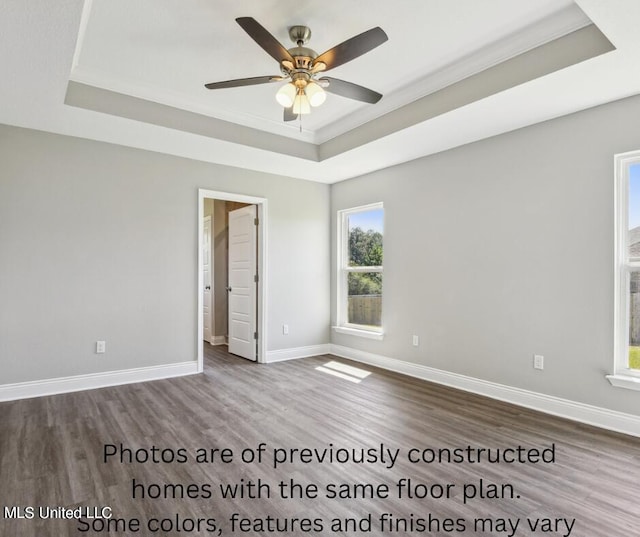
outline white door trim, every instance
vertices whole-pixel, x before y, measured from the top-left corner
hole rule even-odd
[[[207,245],[207,249],[209,254],[209,290],[209,324],[208,328],[209,332],[209,338],[206,338],[206,331],[207,327],[204,321],[204,305],[203,308],[203,340],[211,343],[213,339],[215,323],[214,310],[213,277],[214,279],[213,270],[213,251],[212,247],[213,243],[212,239],[213,223],[211,216],[205,216],[203,220],[203,227],[206,227],[207,223],[209,224],[209,240]],[[205,289],[203,287],[203,295],[206,295]],[[205,245],[201,243],[201,249]],[[204,267],[204,259],[203,257],[203,269]]]
[[[266,364],[266,353],[267,343],[266,338],[267,310],[266,306],[267,286],[267,225],[268,221],[267,212],[267,199],[263,198],[226,192],[215,191],[206,189],[198,189],[198,233],[197,242],[198,246],[197,295],[197,317],[198,321],[197,340],[197,352],[198,372],[203,372],[203,299],[203,263],[201,246],[203,237],[204,199],[214,199],[246,203],[256,205],[259,220],[258,231],[258,274],[259,278],[258,287],[257,324],[258,330],[257,362]]]

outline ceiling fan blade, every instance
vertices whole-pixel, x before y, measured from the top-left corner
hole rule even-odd
[[[249,36],[279,63],[285,60],[295,63],[294,59],[286,48],[271,34],[259,23],[251,17],[240,17],[235,20],[249,35]]]
[[[258,77],[254,77],[216,82],[205,84],[205,87],[209,89],[220,89],[254,85],[281,81],[284,77],[276,76],[260,76]]]
[[[296,120],[298,117],[298,115],[293,113],[293,107],[289,107],[291,108],[284,108],[283,119],[285,122],[292,121]]]
[[[349,39],[323,53],[314,60],[314,64],[321,62],[326,65],[326,70],[332,69],[350,61],[370,51],[388,40],[386,33],[379,27],[375,27]]]
[[[345,97],[356,100],[372,104],[376,103],[382,98],[382,94],[379,93],[359,85],[339,79],[328,77],[323,77],[317,81],[330,83],[325,88],[326,91]]]

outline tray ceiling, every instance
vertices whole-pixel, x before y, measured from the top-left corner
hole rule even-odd
[[[2,92],[17,108],[4,115],[7,123],[54,131],[324,182],[332,182],[640,92],[640,78],[624,70],[638,60],[639,40],[630,21],[640,10],[635,1],[559,0],[428,0],[368,1],[364,10],[361,3],[339,1],[137,0],[68,0],[57,4],[41,0],[25,3],[12,0],[3,6],[2,30],[17,51],[21,39],[23,61],[2,57],[3,71],[13,73],[15,85],[5,83]],[[279,83],[212,91],[203,88],[206,82],[279,73],[277,64],[234,21],[239,16],[252,16],[287,47],[293,46],[288,37],[288,27],[302,23],[313,30],[309,46],[319,53],[373,26],[382,26],[390,40],[372,51],[331,71],[329,75],[366,86],[385,94],[379,104],[369,105],[334,95],[299,123],[283,123],[281,106],[274,100]],[[31,86],[21,92],[19,83],[40,83],[40,93],[30,104]],[[45,66],[41,55],[51,56]]]

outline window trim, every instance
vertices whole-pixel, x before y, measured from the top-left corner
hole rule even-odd
[[[630,276],[631,272],[640,271],[640,258],[630,259],[628,255],[628,214],[630,167],[635,164],[640,164],[640,151],[634,151],[614,156],[615,183],[614,188],[614,216],[615,220],[614,265],[614,374],[605,376],[613,386],[631,389],[640,390],[640,370],[633,370],[629,368],[629,354],[628,350],[629,328],[629,302]]]
[[[383,266],[359,267],[348,267],[349,254],[348,245],[348,217],[353,214],[379,209],[384,210],[383,201],[337,211],[337,259],[336,282],[336,326],[332,327],[334,331],[344,334],[376,340],[382,340],[384,336],[383,324],[379,327],[369,327],[365,328],[361,325],[347,322],[348,316],[348,293],[347,274],[351,272],[379,272],[384,274]],[[384,302],[384,290],[381,298]],[[384,224],[384,212],[383,214],[383,226]],[[384,227],[383,229],[383,241],[384,239]]]

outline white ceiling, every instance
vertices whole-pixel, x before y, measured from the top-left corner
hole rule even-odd
[[[365,3],[333,0],[58,0],[4,0],[0,5],[0,67],[4,74],[0,79],[0,122],[94,139],[213,162],[330,183],[613,100],[640,93],[640,36],[633,21],[640,20],[640,2],[633,0],[533,0],[369,0]],[[282,109],[274,99],[278,84],[209,91],[202,86],[207,82],[279,73],[277,64],[234,21],[239,16],[253,16],[287,47],[292,46],[287,32],[290,25],[305,24],[313,30],[309,46],[319,53],[371,27],[382,26],[390,41],[328,74],[366,86],[385,94],[377,105],[368,105],[330,94],[326,103],[303,118],[303,125],[282,123]],[[532,72],[530,81],[525,74],[503,86],[497,83],[512,58],[531,50],[540,50],[538,58],[557,54],[551,49],[535,48],[593,23],[616,49],[572,65],[552,66],[556,58],[547,58],[549,74]],[[473,81],[493,90],[437,109],[425,95],[455,96],[456,85]],[[119,110],[124,104],[104,104],[118,94],[131,100],[128,109],[146,103],[165,106],[144,116]],[[74,83],[96,91],[79,104],[66,95]],[[171,124],[148,117],[168,110],[192,112],[192,116],[175,116]],[[179,122],[207,121],[217,129],[189,128]],[[220,120],[243,126],[236,132]]]

